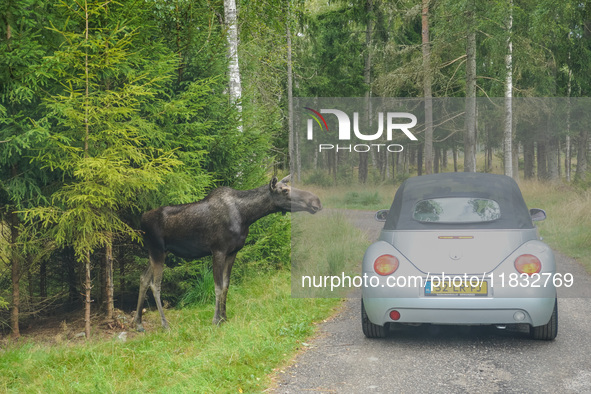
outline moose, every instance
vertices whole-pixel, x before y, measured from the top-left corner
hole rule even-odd
[[[290,175],[279,181],[274,176],[269,183],[251,190],[237,190],[227,187],[218,187],[202,200],[186,204],[160,207],[144,213],[141,218],[141,228],[144,234],[144,243],[149,255],[149,266],[141,276],[138,302],[134,322],[138,331],[144,331],[142,323],[142,309],[148,287],[151,288],[161,319],[162,326],[167,330],[169,326],[164,314],[160,296],[162,275],[167,251],[182,258],[193,259],[213,255],[213,272],[215,287],[215,312],[212,324],[217,325],[226,320],[226,301],[231,271],[237,252],[243,248],[251,224],[263,217],[272,213],[304,211],[314,214],[323,208],[318,197],[312,193],[294,188],[288,185]]]

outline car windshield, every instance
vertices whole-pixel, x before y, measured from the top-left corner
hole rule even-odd
[[[413,213],[413,219],[422,222],[451,223],[473,223],[494,221],[500,218],[501,214],[499,204],[493,200],[481,198],[451,197],[445,198],[436,198],[418,201],[415,205]]]

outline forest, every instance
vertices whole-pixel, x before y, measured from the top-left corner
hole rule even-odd
[[[370,185],[395,184],[409,176],[448,171],[493,171],[494,162],[509,177],[591,186],[588,157],[591,146],[587,120],[591,87],[591,5],[588,1],[512,0],[394,0],[65,0],[49,2],[38,0],[0,0],[0,332],[18,339],[22,323],[38,317],[87,309],[86,337],[90,336],[90,311],[114,320],[115,308],[129,312],[135,305],[140,272],[148,265],[139,230],[140,213],[156,207],[197,201],[218,185],[247,190],[268,182],[272,175],[292,173],[299,184],[334,185],[356,182]],[[395,155],[386,151],[351,154],[315,151],[306,147],[297,113],[298,98],[316,99],[329,97],[352,98],[367,102],[384,98],[416,98],[422,114],[417,142],[404,143],[404,152]],[[289,269],[290,223],[284,217],[270,216],[253,227],[241,260],[255,262],[257,270]],[[163,298],[172,306],[192,302],[191,289],[208,276],[207,262],[186,262],[170,256],[171,269],[165,272]],[[441,126],[437,113],[441,100],[453,100],[459,107],[453,121]],[[495,127],[486,127],[486,105],[496,108]]]

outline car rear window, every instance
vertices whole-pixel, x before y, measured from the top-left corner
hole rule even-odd
[[[415,204],[413,214],[413,219],[422,222],[445,223],[471,223],[488,222],[496,220],[501,217],[501,213],[499,205],[496,201],[490,199],[478,198],[456,197],[446,197],[421,200]]]

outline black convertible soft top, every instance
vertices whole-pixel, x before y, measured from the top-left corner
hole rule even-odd
[[[413,177],[408,179],[398,188],[384,226],[384,230],[423,230],[446,229],[530,229],[534,227],[529,212],[517,183],[511,178],[507,176],[494,174],[458,172],[459,173],[445,173]],[[499,219],[487,222],[471,223],[444,223],[422,222],[413,219],[413,211],[416,203],[421,200],[448,197],[461,197],[480,198],[494,200],[499,204],[501,215]]]

